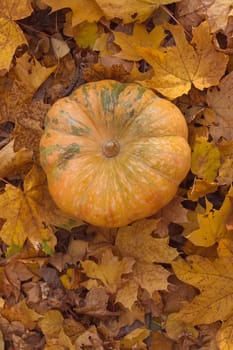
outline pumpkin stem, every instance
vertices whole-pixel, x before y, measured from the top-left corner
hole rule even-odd
[[[118,141],[116,140],[108,140],[102,145],[102,149],[103,155],[107,158],[109,158],[114,157],[118,155],[120,151],[120,145]]]

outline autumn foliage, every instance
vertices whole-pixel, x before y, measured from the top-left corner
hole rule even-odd
[[[233,350],[233,189],[233,118],[232,1],[182,0],[178,1],[140,0],[87,0],[67,0],[0,0],[0,174],[1,182],[0,207],[0,349],[91,350],[195,350]],[[155,214],[122,227],[101,228],[68,216],[58,209],[49,194],[46,176],[40,165],[39,145],[44,129],[45,117],[52,104],[84,84],[105,79],[143,86],[176,105],[184,115],[188,126],[191,151],[191,168],[171,202]]]

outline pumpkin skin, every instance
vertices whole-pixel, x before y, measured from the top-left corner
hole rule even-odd
[[[103,80],[82,85],[69,96],[59,100],[50,108],[45,124],[45,130],[40,142],[40,154],[41,164],[47,176],[49,192],[60,209],[70,215],[76,217],[94,225],[106,227],[119,227],[151,215],[167,204],[174,196],[180,183],[186,175],[190,167],[190,148],[187,142],[187,127],[184,117],[177,107],[170,102],[155,95],[151,90],[134,83],[121,83],[111,80]]]

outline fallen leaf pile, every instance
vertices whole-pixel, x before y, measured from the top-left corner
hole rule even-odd
[[[19,350],[145,350],[233,350],[233,117],[233,22],[232,1],[182,0],[171,1],[147,0],[87,0],[68,0],[0,0],[0,277],[0,349]],[[70,218],[58,209],[49,195],[46,179],[39,162],[39,143],[43,130],[45,116],[50,106],[58,99],[69,94],[83,83],[112,78],[121,82],[135,82],[151,89],[164,98],[172,101],[183,113],[187,121],[192,158],[190,172],[179,188],[175,198],[164,208],[151,217],[140,220],[122,228],[104,229]]]

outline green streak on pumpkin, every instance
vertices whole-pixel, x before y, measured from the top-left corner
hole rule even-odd
[[[78,144],[74,143],[72,143],[72,144],[66,147],[61,150],[61,146],[60,149],[60,153],[58,157],[58,166],[64,168],[67,164],[69,160],[73,158],[78,154],[79,154],[80,150],[80,146]]]

